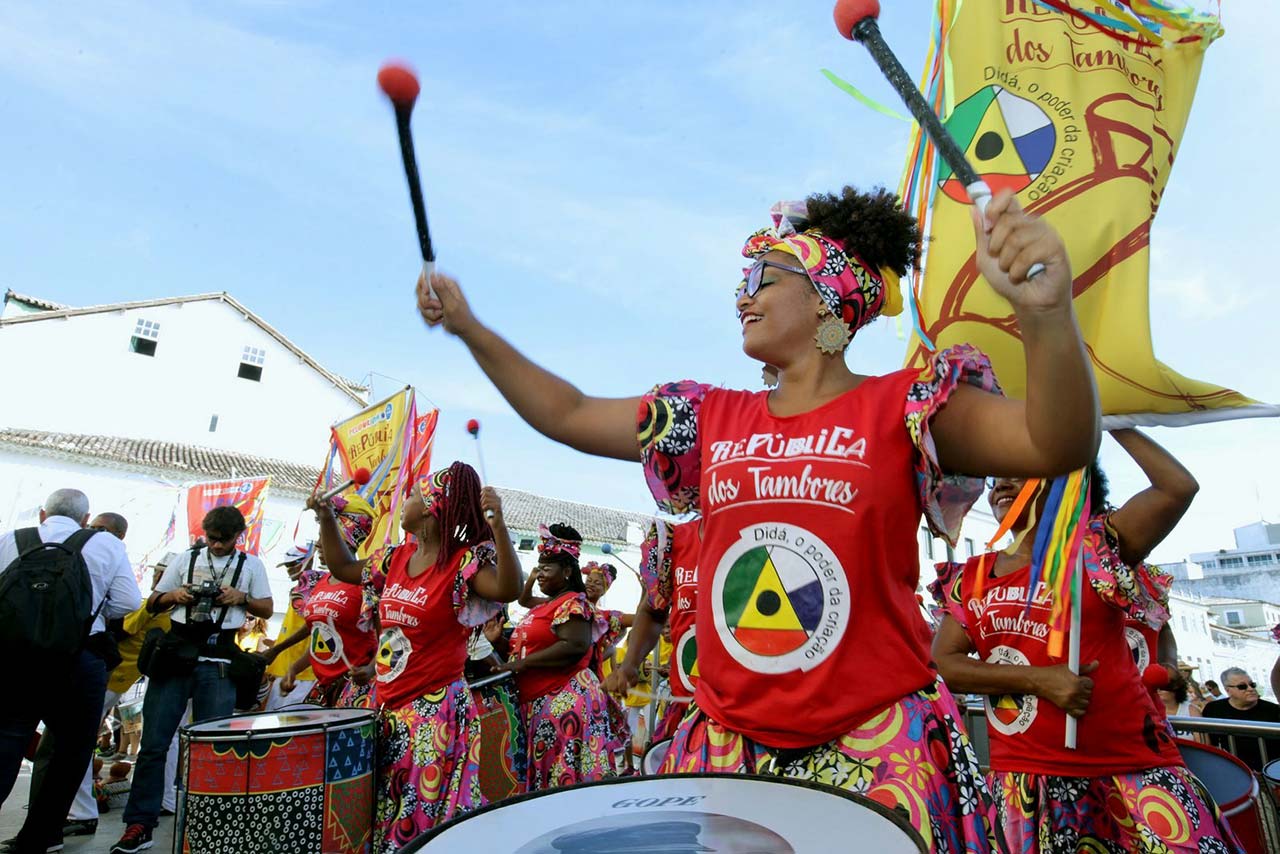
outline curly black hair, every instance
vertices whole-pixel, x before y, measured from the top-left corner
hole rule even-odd
[[[1091,513],[1099,513],[1109,509],[1109,481],[1098,460],[1094,458],[1089,467],[1090,483],[1090,497]]]
[[[839,194],[816,194],[806,198],[807,216],[805,227],[818,229],[824,234],[838,241],[873,269],[888,268],[901,276],[919,263],[922,237],[917,221],[903,210],[898,196],[882,187],[864,193],[851,186],[845,186]]]
[[[246,521],[241,511],[233,505],[222,505],[211,509],[204,517],[202,521],[202,528],[206,535],[215,537],[219,539],[235,537],[246,530]]]

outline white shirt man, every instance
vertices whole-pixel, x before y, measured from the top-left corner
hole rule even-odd
[[[14,691],[0,707],[0,802],[10,794],[27,745],[40,720],[57,745],[50,757],[43,783],[32,795],[24,825],[15,840],[15,850],[46,850],[54,844],[61,845],[63,822],[91,758],[106,690],[107,674],[104,659],[87,646],[73,657],[69,666],[50,667],[48,663],[19,660],[9,661],[11,685],[31,688]],[[102,633],[107,619],[122,617],[138,608],[142,600],[123,543],[111,534],[99,532],[90,537],[80,550],[92,585],[92,609],[98,612],[90,633]],[[62,543],[86,526],[89,520],[89,499],[77,489],[60,489],[51,494],[41,510],[38,532],[41,541]],[[9,572],[19,555],[15,531],[0,536],[0,573]]]
[[[91,634],[105,631],[105,620],[124,617],[141,606],[141,594],[123,542],[108,533],[102,532],[90,538],[82,551],[93,587],[93,609],[102,608],[92,625]],[[49,515],[42,509],[38,531],[42,542],[63,542],[76,532],[82,529],[88,520],[88,511],[79,520],[62,515]],[[0,536],[0,573],[4,572],[19,556],[14,530]]]
[[[213,603],[210,613],[210,632],[238,630],[245,623],[247,614],[246,605],[252,599],[270,599],[272,595],[265,565],[257,556],[246,554],[233,549],[226,555],[218,556],[209,548],[201,548],[195,555],[195,565],[191,566],[192,550],[181,552],[171,557],[160,581],[155,588],[156,593],[167,593],[189,586],[197,587],[210,580],[220,587],[231,587],[240,555],[244,555],[244,562],[234,586],[243,596],[232,597],[232,604],[225,605],[226,613],[219,624],[212,623],[222,614],[224,605]],[[178,604],[170,614],[172,622],[193,626],[192,615],[197,606],[194,600],[186,604]]]

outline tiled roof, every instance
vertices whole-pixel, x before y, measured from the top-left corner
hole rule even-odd
[[[318,469],[289,462],[222,450],[158,440],[8,428],[0,430],[0,445],[16,446],[40,453],[79,458],[114,466],[158,470],[190,478],[211,479],[265,475],[272,475],[272,487],[297,494],[310,492],[318,476]]]
[[[191,480],[272,475],[272,489],[297,497],[310,493],[319,476],[318,468],[257,456],[166,441],[7,428],[0,430],[0,447],[7,446],[46,455],[123,468],[162,472]],[[627,543],[628,522],[635,523],[643,533],[652,519],[647,515],[541,496],[520,490],[499,488],[508,525],[511,529],[522,532],[535,532],[540,524],[562,522],[574,526],[588,543],[608,542],[619,545]]]
[[[16,292],[9,288],[5,294],[5,302],[13,301],[22,303],[38,309],[49,311],[63,310],[68,308],[68,306],[34,297]]]

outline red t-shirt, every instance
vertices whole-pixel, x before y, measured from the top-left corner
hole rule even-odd
[[[415,577],[410,577],[407,570],[414,546],[408,544],[391,549],[380,562],[375,555],[366,566],[380,565],[385,576],[378,605],[381,633],[376,660],[377,696],[380,706],[399,708],[430,692],[463,678],[470,629],[501,607],[469,594],[471,576],[492,559],[492,546],[488,544],[457,551],[446,568],[434,566]],[[480,613],[474,606],[482,603],[491,605]]]
[[[992,771],[1077,776],[1096,776],[1132,772],[1153,767],[1180,766],[1184,763],[1141,680],[1128,645],[1123,642],[1126,614],[1116,599],[1114,574],[1090,572],[1084,591],[1081,618],[1081,663],[1098,661],[1090,709],[1078,721],[1077,750],[1064,747],[1066,713],[1047,699],[1030,695],[1003,695],[986,699]],[[1049,657],[1048,642],[1052,593],[1042,581],[1028,615],[1026,607],[1029,565],[1004,576],[987,578],[981,601],[973,596],[980,555],[967,562],[959,586],[959,609],[953,606],[947,612],[962,622],[980,658],[989,662],[1048,667],[1065,661]],[[1087,548],[1086,558],[1096,570],[1098,563]]]
[[[908,389],[919,373],[911,370],[865,380],[850,392],[809,413],[780,419],[769,413],[766,393],[713,390],[704,399],[699,419],[702,449],[702,543],[698,566],[705,586],[696,600],[699,671],[695,700],[713,719],[764,744],[784,748],[800,748],[829,741],[934,680],[915,595],[919,572],[916,535],[921,511],[913,468],[915,450],[901,418],[885,417],[887,411],[901,412]]]
[[[673,649],[670,682],[673,693],[678,697],[692,697],[699,677],[695,626],[698,576],[698,557],[701,544],[698,520],[674,526],[671,536],[671,578],[673,590],[668,618]]]
[[[592,624],[595,615],[584,594],[570,591],[531,609],[515,628],[510,640],[511,658],[521,659],[535,652],[548,648],[560,640],[552,628],[577,617]],[[569,665],[555,668],[532,667],[515,674],[521,703],[528,703],[557,691],[579,672],[589,666],[594,650],[594,645],[579,660]]]
[[[363,591],[360,585],[345,583],[327,575],[312,588],[303,606],[302,614],[310,629],[310,652],[312,669],[321,685],[326,685],[347,673],[348,666],[361,667],[368,664],[374,655],[376,640],[371,631],[362,631],[358,624],[361,611]]]

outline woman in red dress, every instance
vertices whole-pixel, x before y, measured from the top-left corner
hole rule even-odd
[[[417,288],[422,318],[459,336],[501,393],[534,429],[584,452],[643,463],[651,489],[663,510],[702,512],[696,627],[700,676],[693,707],[676,734],[665,770],[771,774],[828,782],[901,808],[932,850],[982,852],[997,846],[992,804],[953,700],[932,668],[926,630],[915,595],[918,576],[917,538],[922,516],[933,532],[954,541],[962,516],[981,493],[980,473],[1049,477],[1089,464],[1099,444],[1097,392],[1071,303],[1072,275],[1064,245],[1052,227],[1022,211],[1010,192],[999,195],[976,221],[975,287],[991,287],[1009,301],[1027,363],[1027,400],[1004,399],[985,357],[964,345],[936,354],[928,365],[877,376],[855,374],[844,359],[853,334],[884,311],[901,310],[898,278],[920,259],[920,232],[891,193],[844,191],[774,206],[771,225],[749,236],[742,252],[750,260],[735,298],[745,354],[762,363],[778,385],[770,391],[733,391],[688,381],[659,385],[649,393],[609,399],[590,396],[533,363],[475,317],[455,281],[439,274]],[[658,278],[681,276],[681,238],[647,262]],[[680,317],[678,306],[665,306],[664,324]],[[1035,263],[1046,271],[1028,279]]]
[[[482,487],[473,468],[458,461],[420,481],[404,503],[401,526],[407,536],[403,544],[376,550],[366,559],[356,559],[347,549],[327,504],[312,499],[307,505],[318,512],[322,545],[333,576],[366,589],[366,608],[376,608],[381,631],[375,662],[377,703],[384,712],[378,747],[379,767],[375,851],[384,854],[401,849],[427,829],[485,804],[479,783],[480,723],[464,673],[470,629],[482,624],[520,593],[520,570],[496,491]]]
[[[581,535],[567,524],[542,527],[539,561],[534,571],[541,598],[516,626],[510,640],[510,656],[503,668],[515,673],[526,733],[527,769],[526,791],[535,791],[603,779],[616,772],[612,754],[617,739],[610,723],[606,697],[590,664],[601,629],[592,606],[588,603],[579,564]]]
[[[1031,552],[1047,492],[1042,490],[1038,507],[1026,506],[1012,530],[1026,533],[1015,551],[975,556],[965,564],[939,564],[939,579],[931,588],[943,612],[933,648],[939,671],[951,689],[989,695],[987,713],[990,754],[989,784],[999,806],[1009,850],[1021,854],[1074,854],[1078,851],[1129,851],[1207,854],[1236,850],[1236,842],[1204,787],[1185,766],[1161,710],[1154,707],[1125,639],[1126,618],[1157,627],[1167,621],[1167,576],[1150,572],[1143,560],[1184,515],[1197,489],[1196,481],[1174,458],[1135,430],[1113,433],[1147,475],[1152,485],[1117,509],[1107,507],[1105,480],[1094,464],[1090,516],[1084,542],[1085,583],[1081,617],[1081,675],[1049,655],[1048,642],[1053,593],[1042,584],[1029,608],[1027,603]],[[1023,485],[1017,479],[995,479],[989,497],[994,517],[1003,520]],[[1067,714],[1078,718],[1077,748],[1063,746]]]

